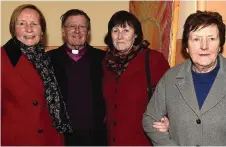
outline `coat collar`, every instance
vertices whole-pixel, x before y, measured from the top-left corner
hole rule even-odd
[[[3,47],[5,50],[8,57],[10,61],[14,68],[16,66],[22,54],[22,53],[18,45],[16,45],[13,39],[10,39]]]
[[[122,79],[124,81],[123,79],[130,79],[132,75],[133,76],[134,75],[141,70],[145,69],[145,61],[146,55],[145,57],[147,50],[148,52],[148,48],[145,49],[137,54],[129,63],[128,67],[126,69],[122,74],[120,77],[120,79]]]
[[[87,51],[88,52],[92,49],[94,48],[87,43],[84,44],[86,44],[85,47],[85,48]],[[63,50],[65,50],[65,48],[68,48],[66,43],[63,44],[63,45],[58,48],[58,49]]]
[[[25,80],[27,85],[28,84],[32,91],[39,93],[42,97],[43,95],[43,83],[39,75],[36,70],[35,71],[33,66],[25,56],[24,57],[18,45],[15,44],[11,38],[3,47],[3,48],[5,52],[1,53],[8,57],[8,60],[4,60],[4,66],[10,70],[7,72],[13,72],[16,74],[13,74],[19,78],[23,79],[24,82]]]
[[[217,75],[215,80],[207,97],[200,111],[198,104],[193,81],[191,70],[191,66],[192,64],[190,59],[188,59],[182,64],[181,68],[178,72],[176,76],[177,83],[176,84],[182,96],[187,103],[198,116],[204,113],[213,107],[222,99],[223,99],[226,94],[226,59],[220,55],[219,54],[220,64],[220,68]]]
[[[96,61],[94,60],[98,60],[100,59],[101,61],[104,55],[103,53],[103,55],[99,54],[98,55],[96,49],[97,51],[97,49],[87,43],[86,44],[86,48],[85,48],[86,50],[85,55],[87,54],[89,58],[89,60],[94,61],[92,60]],[[67,47],[65,42],[63,45],[58,48],[54,50],[55,53],[56,51],[59,57],[60,58],[64,58],[64,59],[68,58],[68,54],[66,53],[65,48]],[[101,57],[96,57],[99,56]]]
[[[220,68],[217,75],[215,80],[209,93],[206,99],[202,108],[201,107],[201,111],[202,115],[204,113],[213,107],[221,100],[226,96],[226,65],[226,60],[221,54],[220,57]]]

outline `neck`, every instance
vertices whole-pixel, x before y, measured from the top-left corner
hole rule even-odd
[[[215,68],[217,64],[217,59],[215,62],[210,65],[206,66],[195,65],[195,63],[192,67],[192,70],[197,73],[206,73],[210,72]]]
[[[72,50],[79,50],[84,48],[85,46],[85,44],[79,46],[73,45],[71,45],[67,43],[67,47]]]
[[[122,51],[118,50],[119,55],[120,55],[124,56],[129,54],[131,52],[133,45],[131,47],[125,50],[120,50]]]

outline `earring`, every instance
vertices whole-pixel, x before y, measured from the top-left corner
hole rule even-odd
[[[42,38],[43,36],[43,32],[41,32],[41,35],[40,40],[44,39]]]

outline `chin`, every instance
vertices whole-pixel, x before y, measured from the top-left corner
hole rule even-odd
[[[36,42],[25,42],[24,44],[28,46],[33,46],[37,44]]]
[[[124,47],[118,47],[117,50],[119,51],[123,51],[121,52],[128,50]]]
[[[209,66],[213,63],[209,62],[201,62],[199,65],[206,67],[207,66]]]

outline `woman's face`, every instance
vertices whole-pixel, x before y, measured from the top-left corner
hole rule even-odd
[[[214,66],[215,66],[217,58],[218,55],[220,50],[220,46],[219,31],[216,25],[212,25],[205,27],[189,33],[188,46],[187,51],[196,67],[201,68],[210,68]]]
[[[134,28],[130,27],[127,23],[124,27],[120,25],[118,25],[112,28],[111,35],[114,47],[121,53],[123,54],[127,54],[130,50],[133,45],[134,41],[137,36],[135,33],[135,32]]]
[[[27,8],[20,13],[20,14],[17,19],[15,29],[16,34],[16,38],[24,44],[28,46],[32,46],[36,45],[40,41],[42,33],[41,28],[40,22],[40,18],[39,14],[35,10]]]

